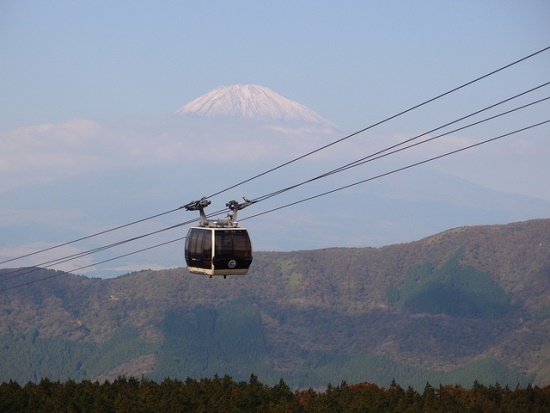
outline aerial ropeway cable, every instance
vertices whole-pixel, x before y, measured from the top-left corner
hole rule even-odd
[[[32,267],[25,272],[23,272],[19,269],[15,269],[3,274],[0,281],[4,281],[37,271],[41,268],[50,268],[60,264],[68,262],[86,256],[118,246],[170,230],[196,222],[199,219],[193,219],[187,221],[141,235],[133,237],[120,241],[70,255],[37,264]],[[208,215],[213,216],[225,212],[225,210],[219,210]],[[177,209],[185,208],[183,206]]]
[[[214,193],[206,198],[211,198],[243,184],[268,174],[321,151],[351,138],[406,114],[444,97],[478,82],[500,72],[513,66],[536,56],[546,51],[550,50],[550,45],[533,53],[476,78],[459,86],[453,88],[447,91],[393,115],[350,134],[302,155],[281,164],[233,185]]]
[[[476,147],[505,138],[506,137],[522,132],[550,123],[549,119],[503,134],[451,151],[417,162],[365,179],[346,185],[286,204],[249,216],[243,220],[251,219],[302,203],[325,196],[362,184],[412,168],[421,165]],[[165,242],[142,249],[93,264],[75,269],[69,272],[73,272],[83,269],[102,263],[108,262],[148,250],[179,241],[188,237],[181,237],[170,241]],[[2,289],[0,289],[0,293],[17,288],[20,288],[38,282],[45,281],[60,275],[56,273],[47,277],[30,281]]]
[[[391,148],[396,148],[446,126],[453,124],[472,116],[511,100],[549,84],[550,82],[541,85],[502,101],[446,124],[377,152],[318,176],[299,183],[259,197],[253,201],[256,202],[267,199],[308,183],[363,164],[410,148],[442,137],[455,132],[514,112],[544,101],[550,99],[549,97],[541,99],[535,101],[461,127],[422,141],[390,151]],[[191,223],[197,220],[193,220],[142,235],[86,251],[45,262],[35,265],[38,267],[49,268],[72,260],[137,240]],[[22,274],[20,270],[15,270],[4,274],[0,280],[8,280],[39,269],[34,268]],[[225,211],[223,210],[212,213],[208,216],[212,216]],[[177,209],[185,208],[188,209],[188,204]],[[15,274],[10,277],[6,277],[11,274]]]
[[[182,237],[151,246],[134,251],[108,259],[103,260],[95,263],[75,268],[69,271],[65,271],[64,273],[71,273],[96,266],[102,264],[106,263],[126,257],[150,250],[167,245],[180,241],[185,239],[187,237]],[[56,273],[39,279],[33,280],[9,287],[2,289],[0,289],[0,293],[18,288],[24,287],[38,282],[46,281],[53,278],[58,277],[61,273]],[[34,268],[37,272],[41,268]],[[29,274],[29,272],[25,272],[23,275]]]
[[[389,152],[385,152],[403,145],[408,142],[452,124],[499,105],[549,84],[550,82],[546,83],[480,110],[422,134],[411,138],[353,162],[347,164],[318,176],[299,183],[262,196],[255,199],[253,202],[257,202],[267,199],[321,178],[331,175],[392,154],[439,138],[455,132],[505,115],[544,101],[550,99],[549,97],[538,100],[515,108],[490,117],[436,136]],[[186,222],[142,235],[107,245],[57,259],[37,264],[37,267],[49,268],[75,259],[108,249],[152,235],[172,229],[194,222],[195,220]],[[19,270],[14,270],[10,272],[3,274],[4,278],[0,280],[8,280],[37,270],[39,269],[35,268],[23,273]],[[189,210],[189,204],[183,206],[177,209],[185,208]],[[223,210],[212,213],[210,216],[223,212]],[[11,274],[15,274],[10,277],[6,277]],[[252,203],[248,200],[248,204]]]
[[[550,123],[550,119],[549,119],[498,136],[473,144],[439,155],[417,162],[365,179],[328,191],[290,203],[259,213],[247,217],[242,220],[250,219],[276,211],[324,196],[343,190],[365,183],[409,169],[439,159],[476,147],[519,133],[531,129]]]
[[[478,82],[491,76],[532,58],[549,50],[550,46],[548,46],[485,74],[420,103],[357,131],[318,148],[267,170],[212,194],[206,197],[207,199],[212,198],[246,183],[268,174],[298,161],[360,134],[415,110],[444,97]],[[69,245],[101,235],[121,229],[177,211],[184,207],[181,206],[176,208],[138,220],[89,235],[26,254],[11,258],[0,262],[0,265],[12,262]]]
[[[487,122],[545,101],[550,100],[549,96],[506,111],[446,132],[406,146],[401,146],[418,139],[444,127],[457,122],[451,122],[443,126],[421,134],[379,151],[375,153],[359,159],[320,175],[290,186],[264,195],[253,199],[254,202],[262,201],[309,183],[347,170],[388,156],[444,137],[456,132]],[[473,115],[469,115],[460,119],[463,119]],[[480,111],[474,113],[480,113]]]
[[[83,237],[70,241],[59,244],[46,248],[39,250],[13,258],[2,261],[0,261],[0,265],[11,262],[21,259],[30,257],[38,254],[56,249],[65,246],[72,244],[114,231],[124,228],[159,217],[165,215],[172,213],[179,210],[184,207],[179,207],[171,210],[167,211],[157,214],[141,219],[125,224],[118,226]]]
[[[421,134],[390,146],[384,149],[317,176],[293,185],[258,197],[251,201],[241,204],[241,209],[250,204],[268,199],[304,185],[329,176],[393,154],[440,138],[456,132],[503,116],[545,101],[550,97],[543,98],[489,117],[418,142],[405,146],[404,145],[443,128],[461,121],[529,93],[549,84],[549,81],[543,84],[474,112],[470,114]],[[115,247],[195,222],[195,219],[141,235],[85,251],[37,264],[26,271],[16,270],[2,274],[0,281],[6,281],[36,271],[40,268],[48,268]],[[199,205],[207,206],[211,202],[205,198],[200,201],[194,201],[177,209],[197,210]],[[201,215],[201,226],[206,226],[207,217]],[[208,217],[214,216],[226,210],[222,210],[210,213]],[[189,243],[186,243],[186,257],[189,257]],[[203,262],[212,262],[210,257]],[[193,272],[204,272],[201,268]],[[199,267],[189,266],[193,269]],[[198,252],[194,255],[199,257]],[[246,254],[251,256],[250,251]]]
[[[538,89],[549,84],[549,81],[543,84],[485,108],[400,143],[337,168],[316,177],[262,196],[252,201],[257,202],[267,199],[305,184],[371,161],[412,147],[441,137],[449,133],[455,132],[529,106],[547,100],[548,97],[511,110],[437,136],[393,151],[391,150],[411,141],[475,115]],[[481,80],[550,49],[549,46],[482,76],[421,103],[401,112],[319,148],[277,166],[215,193],[206,198],[211,198],[245,183],[274,171],[350,138],[420,107]],[[197,220],[193,220],[188,222],[179,224],[146,234],[141,236],[135,237],[54,260],[39,264],[37,266],[47,265],[47,268],[85,256],[124,244],[161,232],[188,224]],[[94,237],[133,225],[177,211],[185,207],[185,205],[174,209],[87,236],[7,260],[0,262],[2,264],[14,261]],[[9,279],[19,276],[20,270],[2,275],[6,276],[16,272],[19,274],[4,278],[0,277],[0,281]],[[392,173],[409,168],[411,166],[395,170]],[[209,215],[211,216],[226,210],[222,210]],[[378,177],[386,176],[387,173],[377,176]],[[79,268],[71,271],[73,272],[83,268]],[[265,214],[265,212],[253,216]]]

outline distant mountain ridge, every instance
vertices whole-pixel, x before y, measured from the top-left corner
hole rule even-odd
[[[368,381],[388,387],[392,380],[421,389],[427,382],[471,386],[475,380],[488,384],[550,384],[550,218],[502,225],[459,227],[411,243],[375,248],[331,248],[320,250],[285,252],[256,252],[249,275],[224,279],[190,275],[185,268],[156,271],[146,270],[107,280],[87,278],[43,269],[19,276],[8,270],[0,270],[2,289],[39,279],[48,280],[0,293],[0,380],[15,379],[22,383],[47,376],[51,379],[115,378],[119,375],[147,376],[155,379],[197,377],[228,374],[238,380],[247,380],[252,372],[266,383],[276,383],[281,377],[294,387],[317,387],[345,380],[349,383]]]
[[[301,121],[334,125],[317,113],[299,103],[286,98],[266,87],[252,84],[241,85],[220,86],[192,101],[175,112],[180,115],[196,115],[208,117],[219,117],[224,116],[280,120],[287,121]]]

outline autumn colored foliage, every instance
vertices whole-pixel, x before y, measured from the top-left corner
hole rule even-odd
[[[273,387],[260,383],[255,375],[251,375],[249,382],[236,382],[230,376],[196,379],[187,378],[184,382],[167,378],[160,383],[144,378],[140,379],[121,377],[111,382],[100,383],[87,380],[81,381],[53,382],[46,378],[37,383],[30,382],[23,386],[13,381],[0,383],[0,411],[5,412],[302,412],[495,412],[522,412],[541,413],[550,412],[550,386],[543,387],[533,386],[510,388],[497,385],[484,386],[476,382],[470,390],[460,386],[444,386],[434,387],[427,383],[421,394],[410,387],[405,389],[393,382],[388,389],[369,383],[349,385],[344,382],[337,386],[328,385],[326,389],[317,391],[312,389],[292,391],[282,379]]]

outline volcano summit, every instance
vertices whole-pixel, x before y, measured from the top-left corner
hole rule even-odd
[[[220,86],[180,108],[176,113],[183,115],[196,115],[208,117],[222,117],[226,116],[235,117],[269,119],[289,121],[303,121],[335,126],[332,122],[325,119],[319,114],[300,104],[284,97],[263,86],[255,85],[232,85],[230,86]]]

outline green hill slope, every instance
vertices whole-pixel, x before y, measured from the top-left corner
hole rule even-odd
[[[248,276],[212,279],[190,274],[184,269],[137,272],[111,280],[93,279],[40,269],[15,278],[12,270],[0,270],[0,283],[3,288],[46,277],[51,279],[0,293],[0,380],[37,380],[46,375],[52,379],[112,378],[122,374],[147,376],[160,380],[167,376],[181,378],[228,374],[237,379],[246,379],[253,373],[266,383],[275,383],[282,377],[293,386],[322,386],[331,383],[369,381],[388,386],[394,377],[398,383],[422,388],[426,382],[472,385],[475,380],[488,383],[550,383],[550,220],[536,220],[506,225],[457,228],[416,242],[379,248],[333,249],[290,252],[257,252]]]

